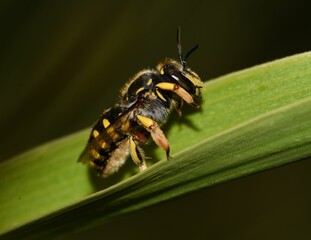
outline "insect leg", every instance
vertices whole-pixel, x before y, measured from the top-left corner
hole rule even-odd
[[[138,146],[137,141],[134,140],[134,137],[136,136],[130,136],[129,139],[129,148],[131,157],[135,163],[137,165],[138,165],[141,172],[147,169],[147,166],[145,160],[145,156],[143,150]]]
[[[160,89],[174,92],[178,95],[185,101],[189,104],[196,108],[199,108],[199,104],[198,106],[194,101],[192,97],[185,89],[181,87],[177,84],[166,82],[162,82],[157,84],[156,83],[156,87],[160,88]]]
[[[140,115],[138,115],[136,116],[138,120],[146,130],[150,132],[153,140],[158,146],[166,152],[167,159],[171,158],[170,157],[169,155],[170,151],[169,144],[167,139],[163,132],[160,128],[157,122],[147,117]]]

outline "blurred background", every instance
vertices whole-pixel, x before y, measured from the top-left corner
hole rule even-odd
[[[81,1],[35,1],[1,0],[0,5],[0,25],[1,29],[0,48],[0,161],[43,143],[91,126],[102,110],[114,104],[124,83],[141,69],[154,66],[165,57],[177,58],[176,29],[179,24],[182,28],[182,45],[185,52],[199,42],[200,47],[187,62],[205,81],[235,71],[311,49],[311,22],[310,18],[311,2],[300,0],[292,1],[264,0],[182,1],[103,1],[99,0]],[[122,239],[208,239],[307,239],[311,236],[310,177],[311,165],[309,160],[294,164],[227,183],[130,215],[111,223],[76,235],[74,239]]]

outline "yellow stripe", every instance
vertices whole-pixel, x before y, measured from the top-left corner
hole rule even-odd
[[[167,101],[166,100],[162,94],[157,90],[156,91],[156,92],[159,98],[160,97],[163,101]]]
[[[93,130],[93,134],[94,138],[98,137],[99,133],[97,130]]]
[[[101,148],[104,149],[108,147],[108,144],[105,142],[103,142]]]
[[[147,83],[147,87],[148,86],[152,83],[152,78],[150,78]]]
[[[111,127],[107,129],[106,133],[108,134],[111,139],[118,139],[120,137],[118,133],[116,132],[114,127],[112,125]]]
[[[139,88],[136,92],[136,95],[140,92],[144,90],[144,87]]]
[[[138,156],[136,150],[136,145],[131,136],[130,139],[130,146],[131,156],[134,161],[136,164],[140,164],[141,162],[141,161]]]
[[[147,117],[141,115],[137,115],[137,118],[145,128],[148,128],[154,125],[154,121],[151,119]]]
[[[162,83],[157,83],[159,84],[155,85],[161,89],[170,91],[174,91],[176,88],[176,84],[165,82],[160,82]]]
[[[90,154],[91,154],[93,158],[97,159],[101,159],[103,157],[94,149],[90,149]]]
[[[107,119],[103,119],[103,124],[106,129],[110,124],[109,120]]]
[[[130,127],[130,123],[131,122],[127,121],[122,125],[122,131],[127,132]]]

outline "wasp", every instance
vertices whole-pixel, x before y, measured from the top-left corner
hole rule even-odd
[[[141,147],[151,137],[158,147],[164,150],[166,154],[166,158],[170,159],[170,149],[168,140],[160,127],[164,124],[171,112],[175,110],[181,116],[181,108],[184,101],[196,108],[200,106],[194,101],[194,97],[202,98],[201,91],[203,83],[198,75],[187,66],[187,60],[191,53],[198,48],[198,44],[193,48],[183,57],[182,52],[180,34],[180,27],[177,28],[177,44],[179,61],[168,59],[162,60],[156,67],[156,69],[144,69],[137,73],[124,87],[121,91],[121,98],[113,107],[104,111],[97,121],[92,129],[88,142],[78,161],[87,164],[96,170],[101,177],[106,177],[116,172],[124,163],[128,155],[130,155],[135,164],[139,167],[140,171],[147,169],[145,154]]]

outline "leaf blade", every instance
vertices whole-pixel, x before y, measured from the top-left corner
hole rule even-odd
[[[311,53],[305,53],[228,75],[206,84],[205,100],[202,105],[203,112],[188,115],[189,122],[194,122],[196,129],[191,125],[174,125],[169,130],[169,137],[175,159],[169,162],[162,161],[151,167],[148,171],[121,182],[105,190],[89,196],[89,194],[96,191],[85,168],[75,162],[89,132],[85,131],[38,148],[30,152],[12,159],[1,165],[2,176],[1,187],[5,191],[0,200],[6,211],[1,210],[1,218],[6,220],[1,226],[3,231],[14,230],[6,236],[24,236],[41,237],[48,233],[58,235],[71,229],[76,230],[82,226],[89,227],[107,221],[114,217],[205,187],[234,178],[308,157],[310,153],[310,115],[311,65]],[[43,203],[47,204],[39,211],[25,214],[25,205],[30,204],[30,210]],[[252,136],[261,141],[260,148],[250,147]],[[204,161],[206,153],[215,158],[212,162],[209,157],[208,166]],[[229,152],[237,155],[227,160],[223,158]],[[54,191],[58,192],[51,203],[49,195]],[[17,189],[24,199],[19,199],[14,195]],[[235,164],[240,167],[238,171],[229,171]],[[239,161],[239,156],[243,156],[248,166]],[[289,160],[287,157],[289,153],[296,153]],[[55,173],[43,172],[54,168]],[[274,149],[267,147],[272,141]],[[19,181],[23,183],[23,187],[19,188]],[[63,222],[63,226],[57,226],[58,222]],[[93,221],[88,220],[91,212]],[[255,131],[264,132],[265,135],[259,134]],[[271,157],[273,164],[268,164]],[[50,188],[43,188],[51,183]],[[271,137],[272,132],[277,138]],[[201,167],[206,172],[201,172]],[[32,178],[33,173],[38,173]],[[73,186],[79,186],[76,190]]]

